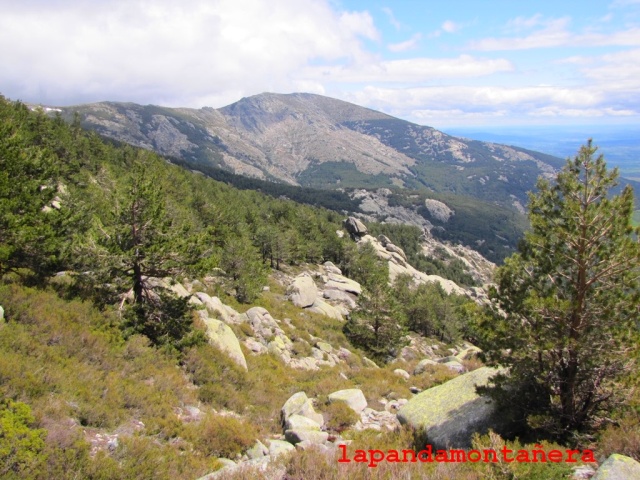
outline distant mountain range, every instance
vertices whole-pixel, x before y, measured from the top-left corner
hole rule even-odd
[[[372,110],[332,98],[305,93],[281,94],[264,93],[241,100],[224,108],[189,109],[106,102],[63,108],[63,115],[69,118],[77,111],[83,125],[111,138],[154,150],[163,155],[187,162],[194,168],[200,166],[219,167],[239,174],[297,185],[329,189],[352,188],[403,187],[445,194],[464,195],[521,211],[527,201],[526,192],[533,188],[539,175],[552,176],[565,161],[557,157],[516,147],[453,137],[432,128],[415,124]]]
[[[595,145],[599,147],[599,153],[603,154],[609,167],[617,166],[622,176],[629,179],[640,180],[640,125],[615,125],[610,124],[588,125],[579,125],[559,125],[543,126],[539,125],[525,126],[500,126],[464,127],[446,129],[448,134],[479,140],[517,146],[533,150],[540,151],[564,158],[575,156],[580,146],[586,142],[588,138],[592,138]]]

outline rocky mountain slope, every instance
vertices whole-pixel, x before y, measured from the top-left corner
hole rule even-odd
[[[243,175],[320,188],[400,186],[463,195],[498,203],[520,211],[526,203],[526,192],[533,187],[538,176],[549,176],[563,163],[559,158],[514,147],[453,137],[432,128],[411,123],[382,113],[328,97],[302,93],[288,95],[265,93],[241,100],[224,108],[178,109],[122,103],[107,102],[63,108],[63,115],[70,119],[78,111],[82,124],[108,137],[153,150],[163,155],[186,161],[196,169],[198,165],[217,166]]]

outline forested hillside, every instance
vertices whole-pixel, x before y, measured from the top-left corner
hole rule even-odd
[[[527,316],[546,321],[548,309],[557,308],[561,317],[569,301],[518,291],[519,257],[508,262],[500,277],[502,293],[516,290],[516,300],[497,296],[506,312],[479,295],[481,282],[469,270],[471,258],[451,256],[452,246],[431,244],[433,256],[425,256],[418,227],[374,223],[351,232],[341,213],[230,186],[177,166],[147,150],[104,142],[98,134],[0,97],[0,427],[0,478],[195,479],[227,465],[222,478],[322,478],[371,478],[371,469],[361,463],[339,464],[334,458],[340,444],[362,449],[424,448],[426,429],[400,424],[400,412],[440,386],[450,388],[451,380],[492,371],[482,363],[503,352],[495,324],[504,332]],[[602,456],[615,451],[638,457],[637,400],[632,388],[638,380],[624,365],[622,377],[596,379],[608,387],[630,385],[631,392],[595,429],[581,428],[559,434],[546,425],[520,425],[517,431],[546,451],[570,446],[595,447]],[[405,478],[416,473],[434,478],[567,478],[574,464],[400,464],[386,463],[375,470],[379,478]],[[446,280],[415,284],[417,275],[398,275],[391,284],[391,257],[396,268],[454,279],[476,297],[445,292]],[[474,447],[534,448],[516,440],[506,440],[483,427],[484,435],[468,436]],[[350,306],[344,315],[319,308],[330,295],[337,295]],[[534,339],[514,336],[510,352],[533,351]],[[544,252],[525,259],[532,268],[552,265]],[[626,302],[625,334],[634,336]],[[495,355],[485,357],[471,342],[481,344]],[[302,285],[311,286],[313,300],[306,301]],[[547,405],[532,398],[530,404],[544,412]],[[638,350],[622,343],[631,360]],[[447,404],[466,397],[453,391]],[[613,291],[612,296],[627,300],[628,292]],[[235,351],[220,338],[235,338]],[[623,214],[617,229],[628,232]],[[519,391],[538,392],[525,382]],[[229,467],[231,460],[243,466],[237,471]],[[473,385],[469,394],[474,403],[478,397]],[[543,275],[539,285],[551,289]],[[601,409],[589,415],[601,419]]]

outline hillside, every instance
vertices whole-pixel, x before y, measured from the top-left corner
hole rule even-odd
[[[461,369],[468,347],[462,337],[463,320],[479,305],[465,296],[449,295],[435,285],[420,288],[419,297],[456,310],[445,322],[434,311],[399,337],[380,336],[383,349],[345,329],[345,318],[377,278],[387,292],[389,266],[349,238],[340,215],[249,191],[241,191],[169,164],[155,154],[125,146],[115,147],[76,127],[1,99],[0,108],[2,174],[0,178],[0,416],[2,423],[0,473],[8,478],[196,478],[229,463],[260,457],[263,465],[284,451],[292,471],[300,470],[290,436],[285,437],[279,415],[288,398],[303,391],[314,400],[326,429],[316,434],[334,448],[341,434],[365,446],[369,440],[366,428],[384,428],[384,442],[406,445],[411,434],[398,431],[394,410],[411,395],[410,386],[423,390],[457,374],[448,365],[421,367],[411,383],[393,372],[392,357],[404,358],[402,365],[412,371],[422,358],[445,359],[434,350],[450,347],[463,354],[452,366]],[[366,413],[331,404],[326,396],[355,387],[366,401]],[[402,243],[419,250],[419,229],[388,227],[387,234],[403,233]],[[305,282],[314,291],[309,303],[297,298],[297,281]],[[443,276],[454,256],[451,250],[435,266]],[[424,340],[420,331],[437,333],[439,339]],[[396,293],[415,298],[407,284]],[[432,275],[430,279],[448,287],[454,283]],[[393,247],[372,241],[384,255]],[[426,274],[413,269],[411,275],[427,278]],[[473,286],[484,279],[467,277]],[[344,430],[361,422],[351,433]]]
[[[441,243],[415,226],[371,223],[248,190],[240,190],[176,166],[147,150],[108,143],[79,127],[0,98],[0,420],[0,477],[23,479],[104,479],[377,478],[398,479],[418,475],[434,478],[567,478],[596,460],[589,455],[574,463],[402,463],[357,459],[358,452],[445,446],[543,451],[546,456],[566,447],[535,438],[535,446],[490,433],[489,428],[508,434],[494,403],[474,389],[499,370],[484,366],[476,341],[480,325],[497,321],[483,285],[492,280],[493,265],[465,247]],[[617,424],[605,429],[597,444],[599,457],[615,451],[638,455],[633,440],[619,440],[636,418],[620,409]],[[432,199],[424,205],[433,217],[445,222],[453,214],[446,205]],[[348,455],[354,462],[337,462]]]

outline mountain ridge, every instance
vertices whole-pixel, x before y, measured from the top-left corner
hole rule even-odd
[[[199,109],[174,108],[126,103],[106,102],[62,108],[63,116],[70,118],[77,110],[84,126],[94,129],[102,135],[156,151],[164,155],[206,165],[220,167],[239,174],[297,185],[332,189],[345,187],[362,188],[398,186],[471,196],[520,211],[526,202],[526,192],[532,189],[539,175],[550,177],[565,161],[555,157],[514,147],[453,137],[430,127],[414,124],[371,109],[328,97],[306,93],[281,94],[265,93],[241,99],[230,105],[217,109],[206,107]]]

